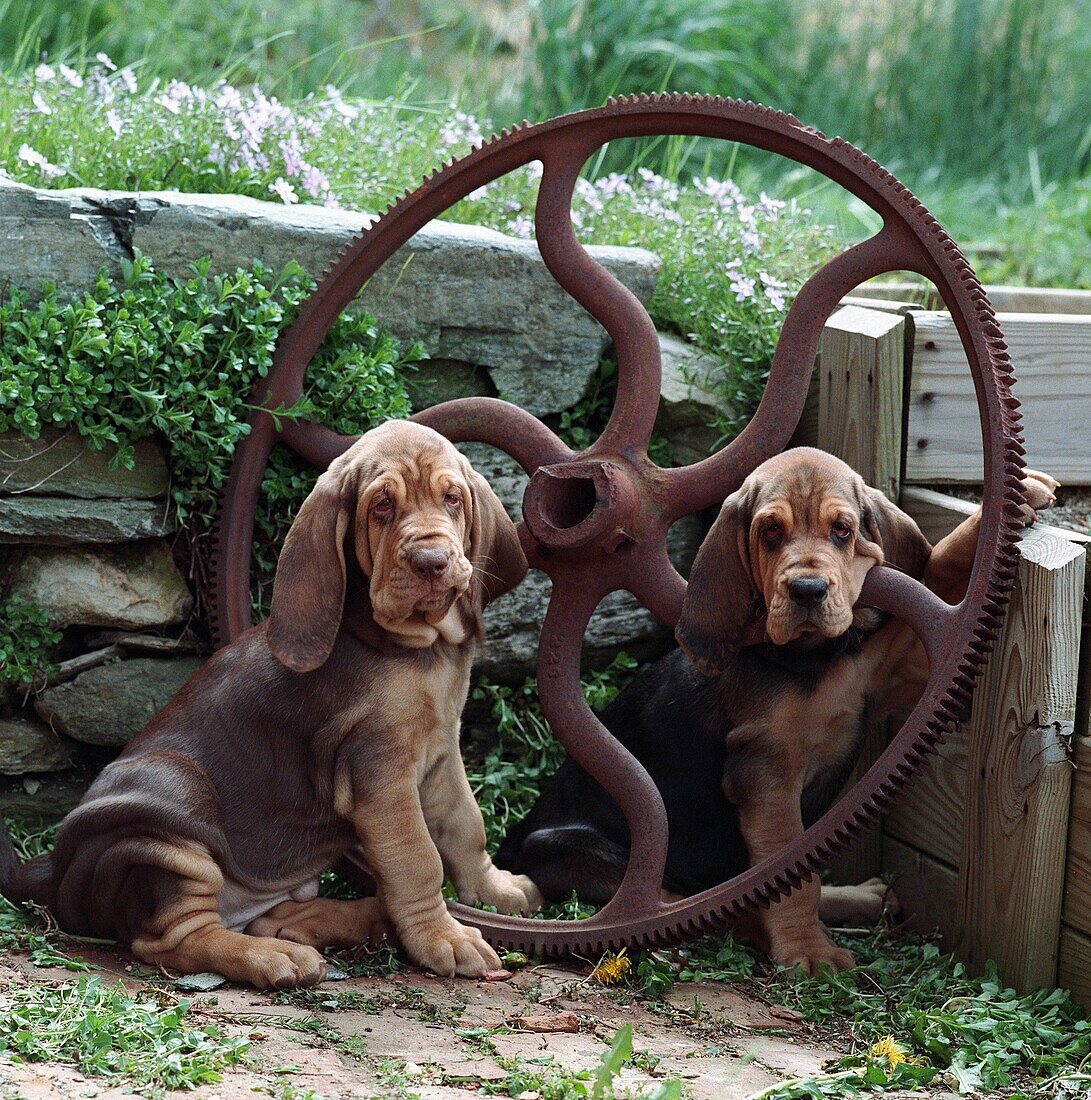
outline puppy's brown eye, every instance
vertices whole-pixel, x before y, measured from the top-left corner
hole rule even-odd
[[[375,501],[372,511],[374,515],[380,519],[385,519],[390,517],[394,511],[394,502],[389,496],[385,495]]]
[[[837,541],[841,543],[846,543],[850,538],[852,534],[852,529],[846,522],[838,521],[832,525],[831,532],[832,537]]]
[[[783,536],[782,530],[777,526],[769,526],[763,530],[760,537],[764,545],[769,549],[774,549],[781,544]]]
[[[446,506],[450,508],[457,508],[461,503],[461,496],[454,492],[447,492],[444,496],[443,501]]]

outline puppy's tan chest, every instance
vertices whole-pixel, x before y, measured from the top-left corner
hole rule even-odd
[[[452,738],[456,746],[461,713],[467,697],[469,684],[469,660],[463,661],[438,661],[430,669],[403,669],[386,684],[387,702],[406,756],[415,766],[420,780],[439,757],[451,750]]]
[[[856,660],[846,660],[825,679],[818,690],[812,693],[794,693],[777,701],[772,726],[788,744],[789,750],[802,774],[804,784],[826,769],[836,764],[853,745],[866,707],[867,674]]]

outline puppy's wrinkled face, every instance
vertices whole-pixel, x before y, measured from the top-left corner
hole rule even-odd
[[[747,548],[753,581],[763,596],[767,611],[767,634],[774,644],[839,637],[854,624],[854,607],[868,569],[883,562],[883,550],[867,526],[865,486],[859,476],[838,459],[770,462],[763,477],[754,485]]]
[[[370,482],[361,486],[356,510],[354,544],[361,569],[370,579],[370,595],[376,622],[386,629],[394,628],[415,616],[434,626],[444,619],[457,598],[467,590],[474,570],[468,556],[474,501],[459,454],[450,445],[421,448],[385,459]]]

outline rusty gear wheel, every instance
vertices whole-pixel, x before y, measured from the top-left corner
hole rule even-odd
[[[534,160],[543,167],[535,219],[538,245],[553,278],[610,333],[618,363],[618,397],[604,433],[587,451],[573,452],[532,415],[502,400],[468,397],[431,408],[416,417],[454,440],[491,443],[515,458],[529,476],[520,534],[531,564],[549,574],[554,588],[539,640],[538,673],[543,711],[566,750],[611,793],[630,825],[633,848],[624,880],[613,900],[591,918],[576,922],[521,919],[452,905],[457,918],[479,927],[493,944],[554,954],[660,944],[727,925],[809,880],[889,807],[966,706],[998,625],[1014,578],[1023,448],[1009,356],[989,302],[961,251],[914,196],[887,171],[847,142],[826,136],[788,115],[750,103],[684,94],[611,99],[607,106],[508,131],[446,166],[390,207],[336,259],[279,343],[272,372],[254,395],[255,406],[281,408],[299,399],[307,365],[338,314],[385,261],[423,226],[479,187]],[[648,774],[589,711],[579,687],[579,663],[584,629],[602,597],[625,588],[673,630],[686,586],[667,558],[666,532],[676,519],[724,500],[760,462],[784,449],[801,415],[822,326],[843,296],[869,277],[903,268],[933,281],[957,325],[976,388],[984,450],[984,517],[972,576],[964,602],[950,607],[916,581],[887,567],[870,570],[859,602],[901,618],[921,636],[930,660],[930,679],[916,708],[867,774],[793,844],[717,888],[670,904],[660,898],[668,829],[663,802]],[[680,134],[725,139],[769,150],[817,170],[867,203],[883,219],[880,232],[829,261],[803,285],[785,318],[761,404],[745,430],[717,454],[689,467],[661,470],[646,455],[659,398],[660,364],[656,333],[644,306],[577,243],[569,211],[580,168],[597,149],[616,138]],[[213,552],[213,625],[218,643],[229,642],[250,626],[249,587],[253,523],[259,488],[272,445],[281,440],[321,469],[353,442],[314,423],[286,424],[278,436],[270,415],[254,412],[249,436],[239,445],[219,517]]]

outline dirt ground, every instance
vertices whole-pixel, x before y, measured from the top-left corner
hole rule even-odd
[[[809,1028],[793,1010],[767,1005],[740,988],[721,983],[678,983],[663,1000],[649,1000],[627,989],[592,986],[586,966],[532,965],[502,982],[442,980],[417,971],[381,978],[351,978],[326,982],[313,990],[275,996],[225,984],[209,993],[182,993],[170,982],[155,982],[157,989],[192,1000],[194,1024],[214,1021],[226,1032],[251,1038],[246,1064],[226,1070],[222,1081],[188,1093],[143,1089],[83,1075],[72,1065],[42,1062],[15,1063],[0,1056],[0,1094],[7,1100],[74,1100],[78,1097],[118,1098],[131,1095],[248,1098],[264,1094],[288,1100],[418,1096],[423,1100],[459,1100],[469,1094],[513,1095],[538,1100],[549,1092],[540,1086],[511,1092],[513,1065],[543,1074],[594,1069],[621,1025],[633,1023],[634,1064],[625,1067],[616,1083],[619,1095],[647,1094],[666,1078],[680,1079],[688,1096],[720,1100],[753,1097],[774,1086],[821,1072],[826,1064],[849,1052],[844,1041]],[[0,960],[0,989],[27,982],[72,982],[75,976],[67,970],[35,967],[25,955]],[[124,955],[98,950],[83,953],[105,984],[121,980],[133,992],[143,987]]]

